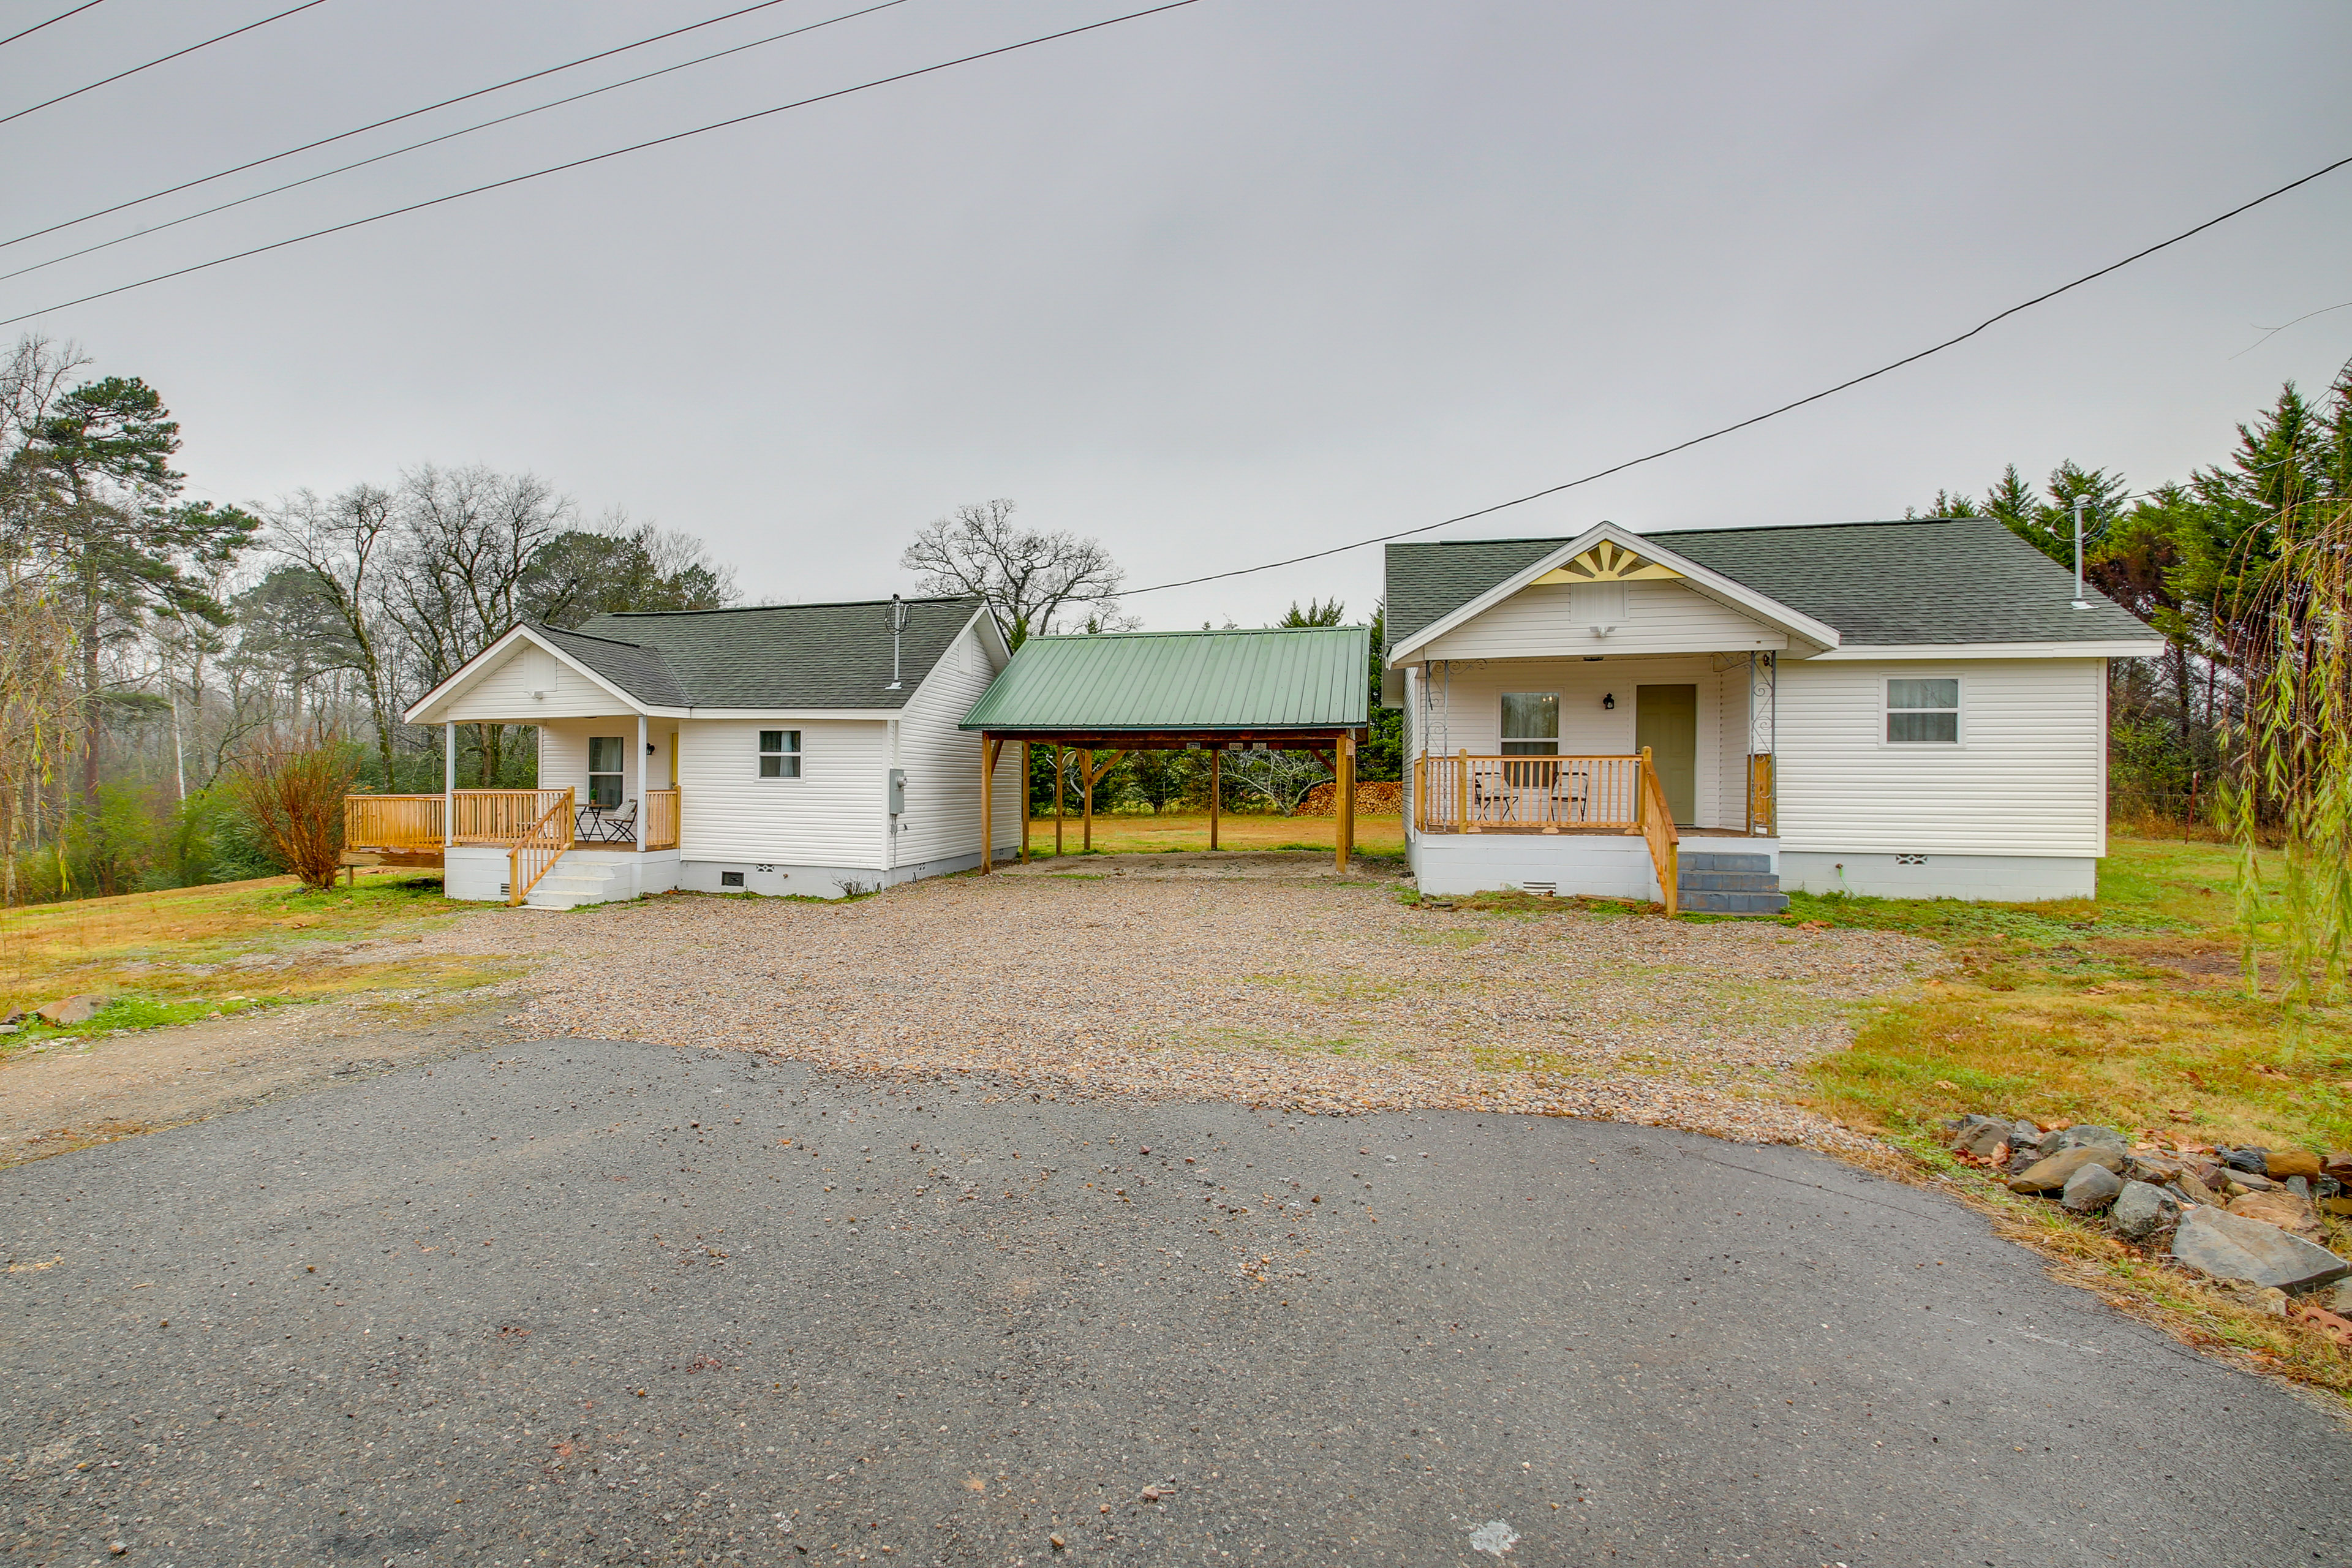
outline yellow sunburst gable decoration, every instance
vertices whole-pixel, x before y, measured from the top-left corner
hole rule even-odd
[[[1535,579],[1532,585],[1643,580],[1667,580],[1679,578],[1682,574],[1669,567],[1646,561],[1613,542],[1603,540],[1571,561]]]

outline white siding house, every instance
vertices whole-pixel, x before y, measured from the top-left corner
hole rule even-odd
[[[1605,523],[1576,538],[1391,545],[1387,567],[1389,693],[1406,710],[1409,852],[1424,891],[1515,887],[1667,900],[1691,909],[1759,913],[1785,904],[1782,889],[2013,900],[2092,895],[2105,843],[2106,662],[2161,652],[2161,639],[2105,599],[2075,604],[2070,575],[1991,519],[1634,533]]]
[[[447,890],[454,899],[508,900],[520,885],[532,903],[562,907],[675,889],[835,898],[978,863],[981,747],[958,723],[1009,658],[1003,637],[979,599],[964,597],[600,616],[573,630],[525,624],[511,630],[415,705],[411,723],[535,725],[539,737],[536,790],[458,790],[453,772],[441,796],[415,797],[410,809],[439,823]],[[999,759],[997,844],[1018,844],[1020,801],[1016,759]],[[532,858],[533,824],[541,839],[568,826],[569,845]]]

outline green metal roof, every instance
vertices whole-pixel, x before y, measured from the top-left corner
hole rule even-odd
[[[1370,628],[1349,627],[1106,634],[1029,638],[961,723],[966,731],[1088,732],[1362,728],[1369,720]]]
[[[1846,646],[1987,642],[2054,642],[2154,637],[2151,628],[2092,588],[2089,610],[2074,610],[2072,574],[1992,518],[1971,518],[1658,531],[1643,537],[1839,630]],[[1570,542],[1557,538],[1390,544],[1387,548],[1385,627],[1392,647]]]

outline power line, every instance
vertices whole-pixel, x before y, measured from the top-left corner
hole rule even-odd
[[[759,0],[758,4],[511,79],[226,169],[0,242],[0,249],[326,145],[548,76],[782,4],[785,0]]]
[[[0,118],[2,125],[152,68],[258,28],[321,4],[326,0],[304,0],[303,4],[120,72]]]
[[[0,321],[0,326],[19,323],[51,310],[66,309],[417,211],[806,107],[1131,21],[1190,6],[1200,0],[1168,0],[1168,3],[871,80],[442,195],[176,269]]]
[[[1427,532],[1489,515],[1582,486],[1754,426],[1886,374],[1969,341],[1999,322],[2168,247],[2352,163],[2348,155],[2153,245],[1997,313],[1967,331],[1931,346],[1822,390],[1751,416],[1565,482],[1437,521],[1271,563],[1122,591],[1121,598],[1277,569]]]
[[[878,0],[875,5],[553,100],[438,135],[223,203],[11,271],[0,274],[2,282],[261,199],[487,129],[631,85],[906,3],[902,0]],[[782,0],[765,0],[765,4],[778,4]]]
[[[56,23],[68,18],[100,4],[103,0],[85,0],[82,4],[0,40],[0,47],[5,47]]]

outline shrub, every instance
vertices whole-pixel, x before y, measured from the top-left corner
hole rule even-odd
[[[359,770],[360,753],[357,747],[338,740],[327,740],[307,749],[267,752],[247,760],[232,776],[236,798],[262,847],[309,888],[320,890],[331,885],[341,864],[344,800]]]

